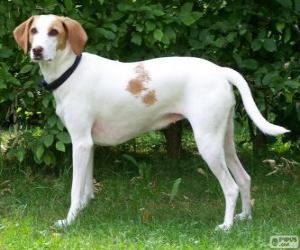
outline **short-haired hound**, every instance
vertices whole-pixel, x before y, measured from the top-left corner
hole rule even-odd
[[[259,129],[266,134],[277,135],[289,132],[285,128],[271,124],[262,116],[254,101],[247,83],[243,77],[233,69],[222,67],[203,59],[190,57],[166,57],[136,62],[126,63],[110,60],[94,54],[81,52],[87,40],[86,32],[78,22],[70,18],[53,15],[41,15],[31,17],[14,29],[15,40],[25,53],[29,52],[32,61],[38,63],[44,78],[45,87],[52,90],[56,101],[56,112],[69,132],[72,141],[73,171],[70,209],[65,219],[59,220],[56,224],[63,227],[72,223],[81,209],[86,206],[89,200],[94,197],[93,190],[93,160],[94,144],[107,146],[120,144],[151,130],[157,130],[183,119],[187,119],[191,125],[196,143],[200,154],[220,183],[225,197],[225,221],[216,228],[226,230],[232,226],[234,219],[251,219],[250,186],[250,178],[237,157],[233,137],[233,115],[235,102],[233,86],[237,88],[241,96],[246,112]],[[243,211],[234,217],[235,206],[240,191]]]

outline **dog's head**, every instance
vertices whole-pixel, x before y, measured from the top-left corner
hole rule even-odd
[[[70,18],[53,15],[42,15],[38,16],[33,16],[15,28],[13,33],[15,39],[19,46],[23,49],[25,53],[29,52],[30,56],[33,61],[50,61],[54,60],[59,52],[64,50],[69,46],[76,55],[80,54],[87,40],[87,36],[81,25],[76,21]]]

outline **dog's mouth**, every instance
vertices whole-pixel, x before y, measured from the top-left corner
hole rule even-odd
[[[44,59],[45,58],[41,55],[37,56],[33,56],[32,61],[35,62],[43,61]]]
[[[53,60],[50,58],[46,58],[42,55],[38,56],[34,56],[31,58],[32,62],[38,63],[41,62],[50,62]]]

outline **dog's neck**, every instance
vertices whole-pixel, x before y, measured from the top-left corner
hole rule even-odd
[[[55,80],[59,78],[63,73],[69,69],[74,62],[76,58],[76,55],[68,45],[64,50],[59,50],[56,55],[54,59],[50,61],[45,61],[39,62],[39,65],[44,78],[47,83],[50,83]]]

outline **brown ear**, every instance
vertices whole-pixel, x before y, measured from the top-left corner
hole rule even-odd
[[[80,24],[80,23],[72,19],[68,18],[63,18],[63,23],[67,31],[67,36],[70,43],[72,49],[75,54],[78,55],[80,54],[87,40],[87,35],[85,31]]]
[[[13,34],[16,41],[19,46],[23,49],[26,54],[28,50],[29,34],[29,30],[31,26],[34,19],[34,16],[32,16],[24,22],[22,23],[14,29]]]

